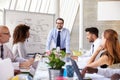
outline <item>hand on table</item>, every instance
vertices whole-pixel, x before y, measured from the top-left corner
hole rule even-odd
[[[19,70],[14,70],[14,74],[16,77],[16,75],[21,73],[21,71]]]
[[[32,64],[33,64],[34,60],[35,59],[31,58],[25,61],[20,63],[20,68],[22,68],[29,69]]]
[[[46,54],[48,57],[51,53],[51,51],[47,51]]]
[[[85,67],[82,71],[81,73],[83,78],[85,75],[85,73],[97,73],[98,71],[98,69],[96,68],[89,67]]]

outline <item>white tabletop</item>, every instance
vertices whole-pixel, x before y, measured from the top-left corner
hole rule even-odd
[[[33,80],[49,80],[48,66],[45,62],[46,62],[47,59],[45,58],[41,60],[40,60],[38,64],[38,66],[35,73]]]
[[[48,65],[45,63],[46,59],[45,59],[41,61],[39,61],[38,66],[35,73],[33,80],[49,80],[49,74],[48,69]],[[111,79],[106,78],[103,76],[96,74],[86,74],[85,77],[90,78],[93,80],[109,80]],[[89,57],[80,57],[77,62],[77,63],[80,69],[81,68],[82,70],[86,65],[87,60],[88,62]],[[77,80],[77,78],[76,74],[74,74],[74,78],[71,80]],[[70,80],[69,78],[68,80]]]

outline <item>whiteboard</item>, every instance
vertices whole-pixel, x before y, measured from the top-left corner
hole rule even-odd
[[[4,13],[4,24],[7,25],[10,31],[11,37],[9,41],[9,43],[7,43],[8,46],[11,50],[12,48],[12,41],[13,41],[12,37],[13,31],[16,26],[16,25],[21,24],[25,24],[29,26],[30,26],[30,38],[26,41],[25,45],[26,43],[27,49],[26,47],[27,53],[39,53],[37,52],[41,53],[45,52],[45,51],[47,36],[51,28],[53,28],[54,24],[55,20],[54,22],[55,15],[53,14],[49,14],[37,13],[31,12],[19,11],[9,10],[5,10]]]
[[[0,9],[0,25],[4,24],[3,23],[3,10]]]

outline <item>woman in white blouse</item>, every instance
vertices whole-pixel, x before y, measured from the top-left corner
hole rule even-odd
[[[25,44],[26,39],[29,38],[30,33],[29,32],[30,27],[26,25],[22,24],[20,24],[16,26],[14,30],[13,37],[13,47],[12,51],[16,58],[16,60],[22,62],[20,61],[25,61],[27,58],[27,56]],[[31,58],[31,60],[32,60],[32,59]]]

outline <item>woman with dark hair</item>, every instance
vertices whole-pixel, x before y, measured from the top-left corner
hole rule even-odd
[[[104,68],[108,66],[113,64],[120,63],[120,44],[118,39],[118,35],[117,32],[111,29],[107,29],[107,31],[106,29],[102,35],[102,43],[92,56],[89,61],[87,65],[89,67],[97,67],[102,66],[100,67]],[[101,55],[99,59],[95,60],[96,57],[101,51]]]
[[[23,61],[27,59],[27,56],[25,44],[26,39],[29,38],[30,33],[29,32],[30,27],[26,25],[22,24],[19,24],[19,26],[18,24],[14,30],[13,37],[13,47],[12,51],[15,56],[16,57],[18,61]]]

